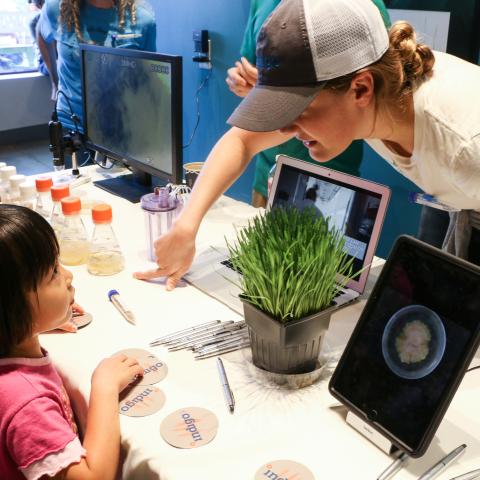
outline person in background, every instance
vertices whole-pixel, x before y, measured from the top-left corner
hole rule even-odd
[[[480,81],[480,67],[448,54],[432,51],[426,44],[417,43],[414,29],[406,22],[396,22],[387,34],[379,10],[368,0],[283,0],[263,26],[257,41],[258,81],[227,121],[232,126],[214,146],[197,180],[189,202],[169,231],[155,242],[158,269],[134,273],[139,280],[167,276],[166,288],[171,291],[190,266],[195,255],[195,239],[203,217],[214,202],[244,170],[253,155],[294,137],[302,141],[316,161],[326,162],[346,149],[354,139],[364,139],[393,167],[427,193],[460,212],[452,215],[442,248],[480,265],[480,105],[480,97],[477,92]]]
[[[156,22],[148,4],[135,0],[46,0],[38,25],[37,32],[38,43],[49,72],[58,69],[58,84],[55,75],[51,75],[55,99],[57,97],[57,108],[60,121],[67,130],[78,130],[83,133],[82,116],[80,54],[79,43],[151,51],[156,51]],[[58,60],[52,55],[42,49],[43,44],[48,44],[57,41]],[[62,94],[55,94],[58,90]]]
[[[29,0],[35,12],[36,12],[30,21],[29,25],[36,52],[37,66],[38,70],[42,75],[46,76],[50,75],[49,71],[45,63],[39,46],[37,43],[37,27],[40,16],[40,13],[45,1],[46,0]],[[42,43],[42,50],[47,49],[51,49],[51,52],[48,53],[48,56],[56,56],[56,46],[55,42],[48,45]],[[56,70],[51,72],[55,77],[55,81],[52,83],[57,83],[58,81]],[[56,94],[52,90],[52,95]]]
[[[119,462],[120,442],[118,395],[135,377],[143,375],[143,369],[136,360],[122,355],[103,360],[93,373],[86,430],[82,445],[77,435],[77,429],[68,396],[47,352],[40,345],[39,334],[58,328],[72,316],[75,289],[72,284],[72,274],[58,263],[59,247],[53,230],[45,219],[28,208],[4,204],[0,208],[0,354],[0,479],[10,480],[55,478],[65,480],[114,480]]]
[[[231,91],[240,97],[245,97],[255,84],[258,76],[255,51],[257,37],[263,23],[280,2],[280,0],[251,0],[249,16],[240,52],[242,58],[229,69],[226,81]],[[267,184],[269,173],[275,163],[276,155],[283,154],[306,161],[313,162],[309,155],[308,149],[295,138],[283,144],[266,150],[257,154],[256,158],[255,171],[251,202],[254,207],[266,207],[268,192]],[[363,145],[361,141],[354,141],[348,148],[337,157],[325,163],[326,167],[341,171],[356,176],[360,175],[360,167],[363,155]],[[379,9],[387,29],[391,26],[391,22],[383,0],[372,0]]]

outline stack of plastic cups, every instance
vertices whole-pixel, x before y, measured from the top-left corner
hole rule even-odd
[[[81,210],[81,200],[77,197],[66,197],[61,200],[62,211],[65,218],[64,224],[59,234],[60,260],[64,265],[80,265],[86,262],[89,247],[88,242],[86,229],[80,216]]]
[[[0,177],[0,203],[2,203],[3,199],[2,201],[3,183],[1,176]],[[0,170],[4,167],[5,167],[8,165],[4,162],[0,162]]]
[[[109,204],[97,204],[92,209],[92,219],[95,226],[90,243],[89,250],[89,255],[87,261],[87,268],[88,272],[94,275],[113,275],[123,270],[125,263],[124,258],[111,224],[112,220],[112,210]]]
[[[29,182],[24,182],[19,185],[20,195],[20,200],[19,204],[25,207],[29,208],[33,210],[35,206],[37,192],[34,184]]]
[[[44,217],[45,219],[50,220],[51,213],[52,209],[52,203],[50,194],[50,190],[53,184],[51,177],[40,177],[35,180],[35,182],[37,193],[37,199],[35,209],[35,211]]]
[[[52,208],[50,218],[50,222],[58,238],[61,230],[64,224],[64,216],[62,212],[62,208],[61,201],[62,199],[70,196],[70,190],[68,185],[63,185],[61,186],[52,186],[50,190],[51,197],[52,201]]]
[[[9,203],[9,188],[10,190],[9,180],[11,176],[16,175],[17,171],[15,166],[4,166],[0,168],[0,177],[1,181],[0,194],[0,199],[2,203]]]
[[[19,188],[20,184],[24,183],[26,178],[25,175],[19,174],[14,174],[9,179],[9,196],[8,201],[12,204],[20,204],[20,190]]]

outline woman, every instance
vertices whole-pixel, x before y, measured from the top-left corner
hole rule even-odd
[[[279,4],[281,0],[251,0],[249,15],[240,52],[242,56],[240,61],[236,62],[235,66],[228,69],[226,82],[232,92],[241,97],[245,97],[257,81],[256,56],[256,39],[263,23],[270,14]],[[270,171],[275,164],[276,155],[282,154],[310,162],[315,162],[310,157],[307,149],[295,138],[286,143],[259,153],[255,158],[255,171],[251,202],[254,207],[266,207],[268,194],[267,182]],[[356,176],[360,176],[360,167],[363,155],[363,146],[361,141],[354,141],[340,156],[329,161],[325,166],[337,170]],[[391,24],[388,12],[382,0],[373,0],[374,4],[378,7],[383,18],[386,28],[389,28]]]
[[[57,87],[59,92],[57,103],[58,116],[65,129],[83,132],[82,120],[81,72],[79,43],[84,43],[112,47],[117,47],[151,51],[156,51],[156,26],[153,14],[146,5],[135,0],[46,0],[37,28],[38,43],[49,72],[53,72],[51,78],[54,83],[57,78],[55,73],[58,69],[58,83],[52,85],[53,99],[57,98]],[[57,41],[58,60],[52,55],[43,47],[52,41]]]
[[[233,126],[215,146],[196,184],[190,203],[169,233],[158,240],[156,246],[158,268],[153,271],[138,273],[137,278],[168,276],[167,289],[172,289],[189,267],[194,255],[195,236],[203,216],[216,199],[241,173],[254,154],[295,136],[303,142],[315,160],[325,162],[342,152],[354,139],[364,139],[397,170],[443,202],[462,211],[447,234],[446,245],[447,249],[478,263],[480,240],[476,212],[480,210],[480,98],[476,92],[480,79],[480,68],[450,55],[431,51],[427,46],[416,43],[413,28],[404,22],[395,24],[388,35],[378,11],[369,0],[284,0],[264,25],[257,41],[257,64],[260,80],[228,120]]]

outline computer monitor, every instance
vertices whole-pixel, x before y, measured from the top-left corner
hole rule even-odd
[[[95,182],[97,186],[135,202],[146,192],[152,191],[151,176],[155,177],[155,185],[182,182],[182,57],[127,49],[82,45],[81,51],[83,116],[83,124],[87,147],[115,160],[122,161],[132,168],[134,174]]]

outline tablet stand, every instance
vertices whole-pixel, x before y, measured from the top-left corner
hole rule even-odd
[[[378,432],[372,428],[369,424],[364,421],[350,411],[346,415],[346,422],[357,431],[383,451],[389,455],[391,455],[396,452],[398,448],[394,446],[391,442]]]

